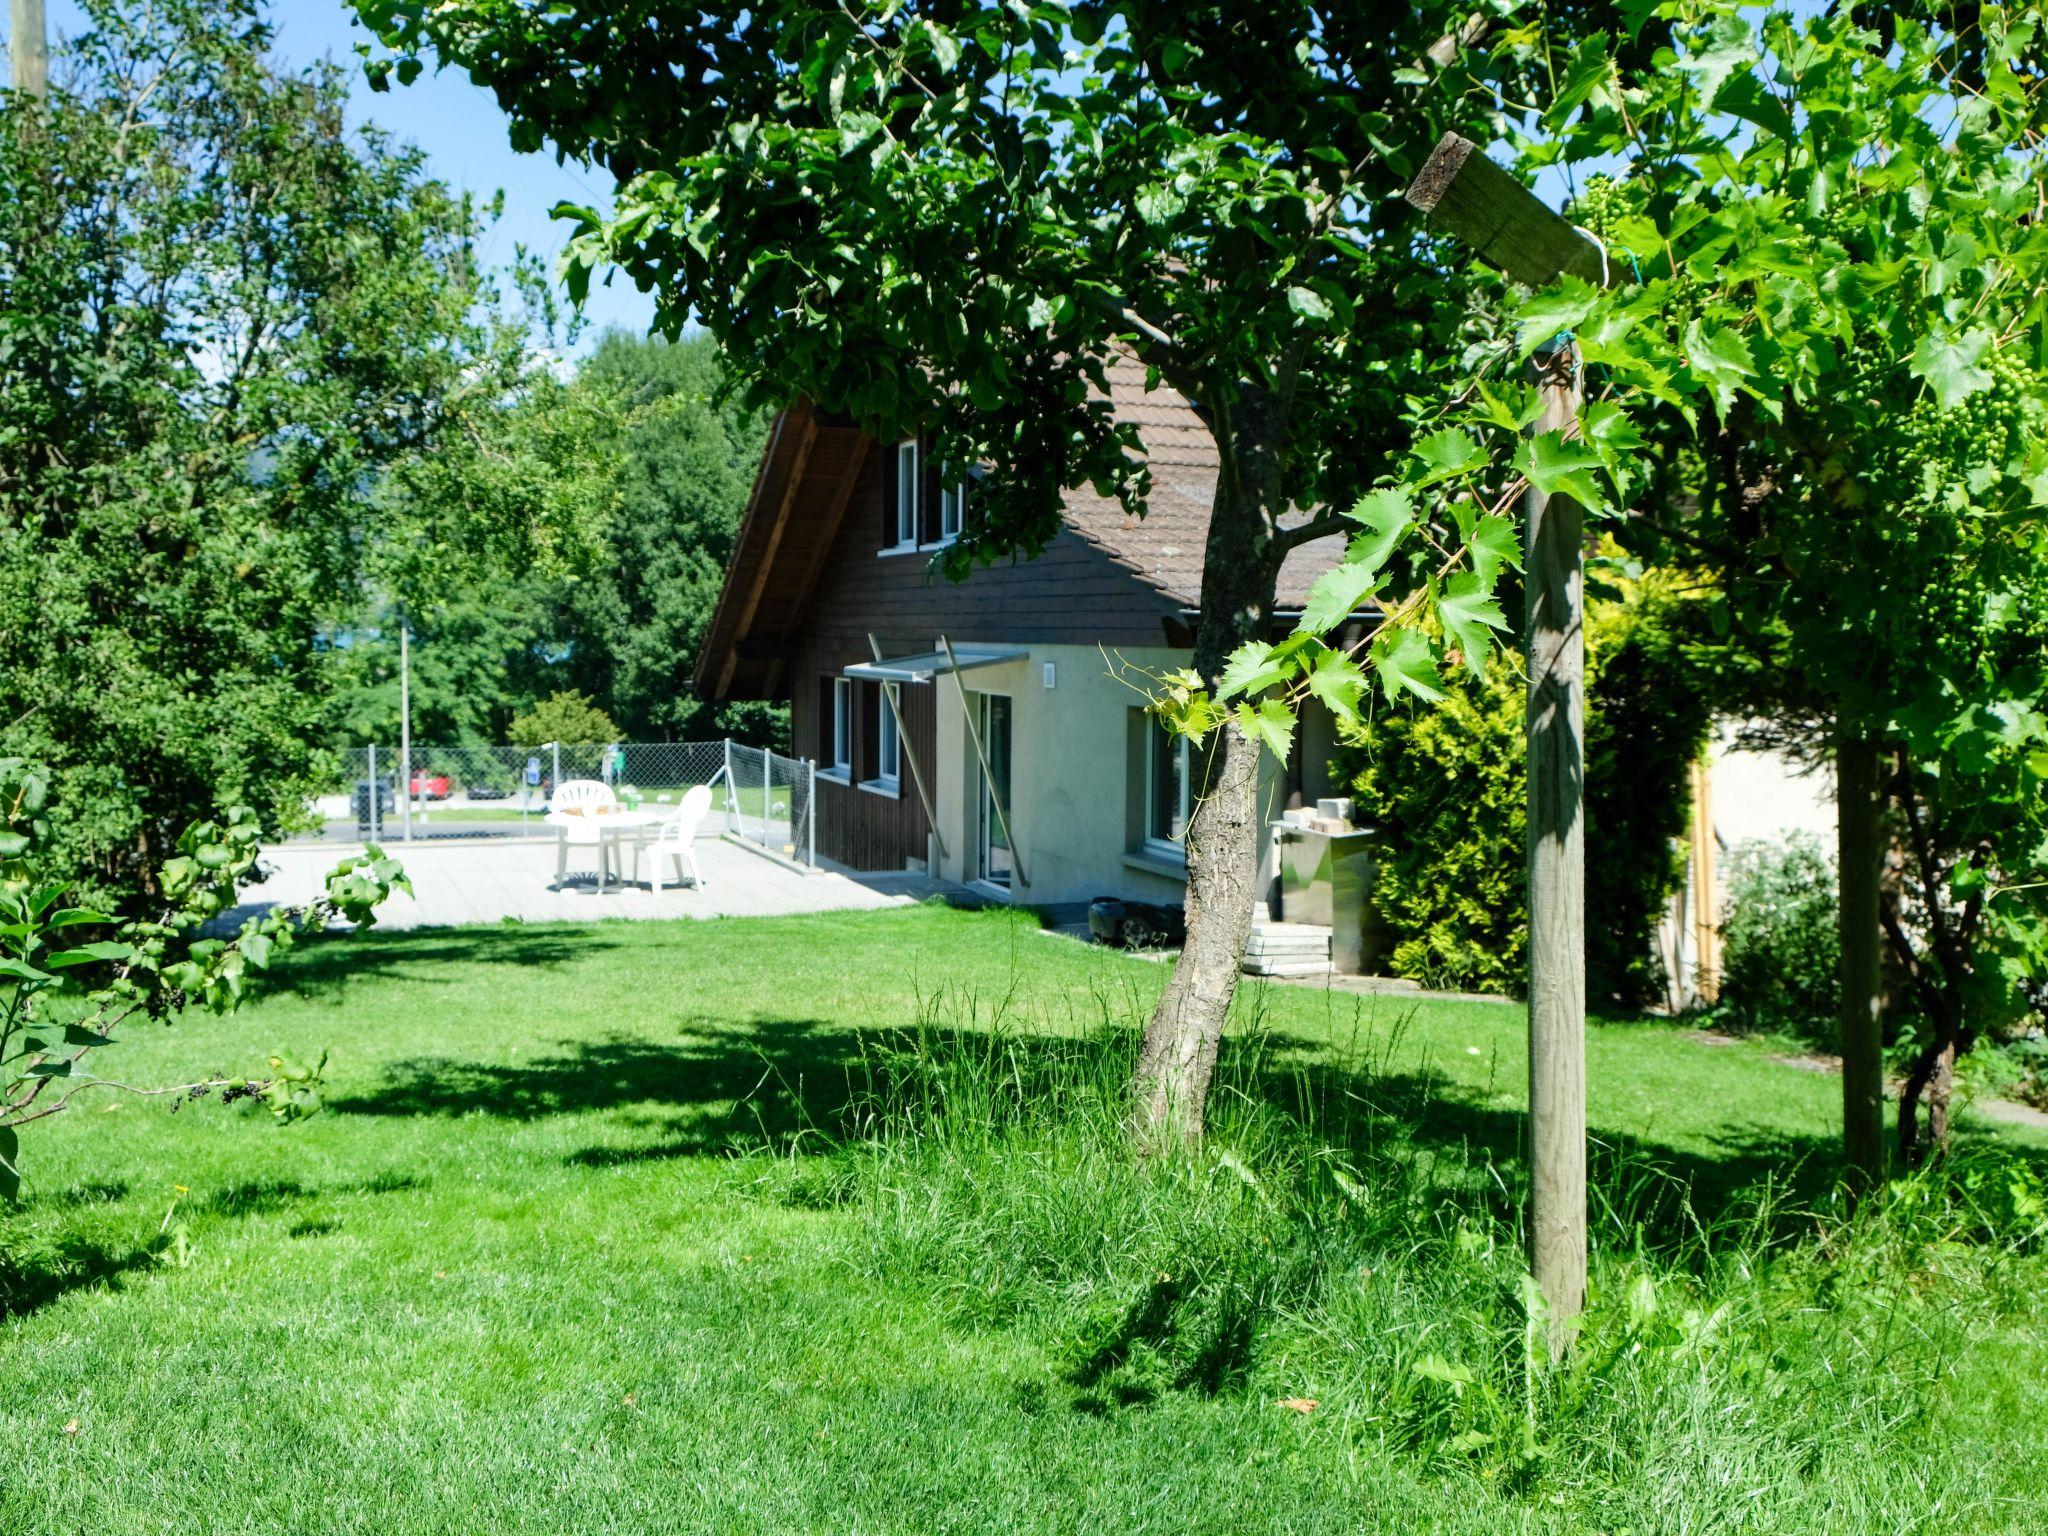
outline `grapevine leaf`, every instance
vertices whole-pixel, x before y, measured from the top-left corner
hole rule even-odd
[[[1339,651],[1331,651],[1324,655],[1306,678],[1309,691],[1326,705],[1341,720],[1356,720],[1358,700],[1370,685],[1365,673],[1349,656]]]
[[[1909,371],[1926,382],[1934,391],[1939,408],[1945,412],[1994,382],[1991,372],[1981,364],[1994,339],[1989,331],[1978,327],[1958,338],[1939,331],[1921,338],[1912,355]]]
[[[1481,517],[1467,539],[1468,556],[1473,572],[1479,575],[1484,585],[1490,590],[1502,566],[1509,565],[1519,571],[1523,568],[1521,546],[1512,524],[1506,517],[1496,514],[1488,514]]]
[[[1321,574],[1312,585],[1296,628],[1296,634],[1322,634],[1334,628],[1357,609],[1380,586],[1380,577],[1375,570],[1359,562],[1347,560]]]
[[[1382,630],[1372,646],[1371,661],[1389,701],[1396,701],[1404,690],[1429,703],[1437,702],[1444,696],[1432,649],[1426,637],[1412,627]]]
[[[1483,676],[1486,659],[1492,645],[1488,631],[1506,629],[1507,621],[1492,593],[1490,582],[1483,581],[1477,572],[1464,572],[1451,578],[1437,595],[1436,611],[1446,635],[1458,648],[1469,671],[1475,676]]]
[[[1687,324],[1682,339],[1686,360],[1693,373],[1705,383],[1716,404],[1717,411],[1725,416],[1739,388],[1756,375],[1755,361],[1747,342],[1738,332],[1718,325],[1705,329],[1696,317]]]
[[[52,971],[100,961],[127,961],[133,954],[133,946],[119,941],[103,941],[53,953],[47,957],[45,963]]]
[[[1608,506],[1608,499],[1597,477],[1601,459],[1595,450],[1581,441],[1566,441],[1560,431],[1551,431],[1527,440],[1516,455],[1515,466],[1541,494],[1566,494],[1589,511],[1598,511]]]
[[[1429,467],[1428,472],[1414,485],[1417,489],[1465,474],[1486,462],[1485,452],[1466,432],[1447,427],[1414,444],[1413,455]]]
[[[1288,761],[1295,724],[1295,713],[1283,700],[1269,697],[1256,702],[1239,704],[1233,713],[1236,722],[1247,737],[1266,746],[1281,763]]]
[[[1370,492],[1360,498],[1348,515],[1367,529],[1352,540],[1345,559],[1376,573],[1386,562],[1413,520],[1413,504],[1408,492],[1399,488],[1386,488]]]
[[[1521,357],[1525,359],[1561,334],[1572,330],[1584,322],[1599,303],[1599,291],[1583,280],[1566,273],[1550,288],[1532,295],[1521,307],[1517,315]]]
[[[1227,700],[1238,695],[1257,692],[1286,680],[1292,670],[1285,661],[1276,659],[1273,645],[1260,641],[1250,641],[1241,646],[1228,658],[1216,691],[1218,700]]]

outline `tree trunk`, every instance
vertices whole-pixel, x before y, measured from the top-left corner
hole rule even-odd
[[[1844,735],[1837,743],[1839,924],[1840,928],[1840,1027],[1842,1040],[1845,1159],[1853,1196],[1880,1188],[1887,1174],[1884,1142],[1880,951],[1880,873],[1883,853],[1879,812],[1878,753],[1874,742]],[[1902,1136],[1911,1114],[1901,1102]]]
[[[1187,887],[1185,947],[1145,1033],[1132,1084],[1132,1132],[1140,1149],[1154,1153],[1198,1142],[1205,1128],[1206,1101],[1253,917],[1261,830],[1258,801],[1260,746],[1231,724],[1216,732],[1207,751],[1197,755],[1197,803],[1186,832]],[[1268,510],[1279,498],[1277,447],[1285,431],[1286,402],[1267,391],[1246,389],[1215,424],[1221,462],[1206,542],[1201,604],[1193,657],[1194,670],[1213,688],[1231,652],[1262,633],[1271,613],[1280,554],[1273,546]]]

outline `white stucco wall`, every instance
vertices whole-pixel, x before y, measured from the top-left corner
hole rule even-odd
[[[1710,755],[1712,779],[1712,818],[1718,841],[1728,847],[1751,839],[1782,840],[1790,831],[1809,831],[1831,850],[1834,842],[1836,822],[1835,791],[1831,774],[1824,770],[1805,771],[1783,754],[1738,750],[1733,746],[1737,727],[1725,724],[1718,731]]]
[[[970,693],[1001,693],[1011,697],[1013,728],[1011,829],[1019,863],[1029,882],[1015,885],[1011,899],[1033,906],[1080,902],[1108,893],[1174,903],[1184,898],[1184,881],[1132,864],[1133,792],[1143,794],[1130,773],[1130,711],[1145,704],[1145,675],[1188,665],[1189,652],[1162,647],[1125,649],[1108,656],[1094,646],[1040,645],[1021,660],[969,669],[959,679]],[[948,880],[969,882],[975,850],[974,793],[978,779],[959,688],[951,677],[937,677],[936,817],[945,846],[935,871]],[[1267,757],[1261,796],[1275,815],[1281,780],[1280,766]],[[1052,687],[1046,686],[1046,665],[1053,667]]]

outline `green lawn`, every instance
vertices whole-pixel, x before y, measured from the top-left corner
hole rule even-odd
[[[1532,1472],[1428,1446],[1425,1420],[1453,1421],[1468,1395],[1418,1396],[1408,1363],[1466,1340],[1505,1302],[1432,1277],[1460,1251],[1496,1279],[1512,1270],[1462,1216],[1382,1271],[1342,1243],[1387,1243],[1412,1218],[1381,1213],[1370,1237],[1318,1236],[1349,1256],[1326,1266],[1312,1306],[1258,1290],[1275,1316],[1202,1386],[1134,1384],[1130,1330],[1076,1365],[1091,1309],[1152,1278],[1150,1249],[1028,1253],[1035,1197],[1004,1195],[1011,1158],[1064,1167],[1036,1131],[1000,1143],[1001,1159],[826,1154],[890,1032],[936,1022],[1076,1042],[1141,1015],[1165,969],[1061,940],[1012,916],[931,909],[780,919],[438,931],[313,945],[292,957],[283,989],[238,1017],[144,1029],[119,1051],[129,1081],[250,1069],[270,1050],[329,1052],[328,1110],[288,1130],[258,1112],[117,1097],[39,1127],[24,1139],[29,1200],[0,1226],[0,1532],[2037,1531],[2048,1358],[2038,1255],[1980,1266],[1965,1245],[1940,1241],[1843,1289],[1839,1266],[1781,1318],[1755,1361],[1674,1345],[1668,1374],[1640,1377],[1629,1444],[1564,1443]],[[1523,1016],[1512,1004],[1365,1000],[1285,986],[1248,987],[1229,1093],[1354,1107],[1345,1124],[1388,1127],[1384,1157],[1450,1170],[1428,1187],[1479,1208],[1509,1209],[1514,1180]],[[1818,1192],[1839,1085],[1756,1046],[1707,1046],[1655,1023],[1597,1027],[1589,1045],[1600,1168],[1688,1180],[1711,1223],[1734,1190],[1767,1175]],[[1270,1243],[1280,1175],[1230,1159],[1188,1176],[1177,1240],[1198,1270],[1208,1215]],[[1603,1264],[1632,1242],[1681,1246],[1682,1215],[1602,1216]],[[1127,1212],[1112,1202],[1155,1177],[1116,1168],[1078,1220],[1115,1233]],[[1822,1403],[1809,1384],[1869,1370],[1883,1379]]]

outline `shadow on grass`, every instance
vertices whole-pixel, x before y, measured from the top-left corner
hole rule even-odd
[[[154,1267],[165,1245],[161,1232],[142,1242],[66,1236],[49,1243],[27,1242],[17,1251],[0,1229],[0,1322],[25,1317],[75,1291],[117,1284],[128,1275]],[[393,1193],[423,1188],[423,1181],[411,1175],[388,1173],[357,1181],[313,1188],[293,1179],[251,1180],[201,1192],[181,1205],[180,1214],[187,1220],[214,1219],[232,1221],[284,1213],[313,1201],[348,1195]],[[127,1185],[88,1184],[52,1194],[47,1203],[57,1209],[115,1205],[128,1197]],[[291,1237],[316,1236],[339,1229],[340,1224],[329,1216],[303,1216],[287,1229]],[[153,1223],[164,1213],[161,1204],[152,1204],[142,1214]]]
[[[379,932],[330,933],[309,939],[284,955],[270,977],[265,990],[311,998],[332,998],[343,994],[350,985],[370,979],[402,978],[409,986],[460,987],[476,983],[459,968],[474,965],[553,969],[598,958],[621,941],[599,929],[508,924],[497,927]]]
[[[571,1161],[593,1167],[722,1153],[757,1145],[786,1146],[809,1131],[838,1132],[865,1079],[861,1034],[831,1027],[818,1020],[762,1017],[747,1022],[703,1016],[685,1020],[674,1044],[620,1033],[593,1040],[563,1040],[551,1052],[511,1062],[426,1057],[409,1062],[367,1092],[333,1099],[328,1107],[341,1114],[385,1116],[459,1116],[476,1113],[523,1121],[602,1110],[635,1108],[655,1111],[643,1118],[663,1132],[655,1143],[626,1146],[599,1144],[571,1154]]]

